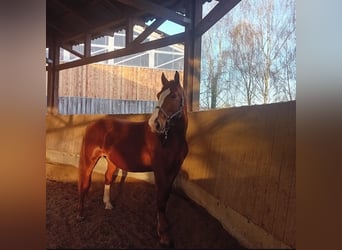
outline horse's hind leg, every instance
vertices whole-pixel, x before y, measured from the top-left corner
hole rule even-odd
[[[78,185],[79,195],[78,216],[79,219],[83,219],[84,217],[83,213],[85,196],[86,196],[89,190],[91,183],[91,176],[94,168],[100,156],[93,157],[92,159],[89,159],[87,155],[81,153],[80,159],[79,170],[79,176]]]
[[[108,159],[106,157],[107,163],[107,169],[105,175],[105,183],[104,188],[103,201],[105,205],[105,209],[112,209],[113,207],[110,200],[110,188],[113,181],[117,176],[118,174],[118,170],[114,164]],[[112,177],[116,176],[115,177],[115,178]]]

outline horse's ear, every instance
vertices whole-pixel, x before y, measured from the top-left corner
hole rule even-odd
[[[179,75],[178,71],[175,72],[174,81],[179,84],[180,84]]]
[[[161,80],[163,85],[165,85],[168,81],[164,74],[165,73],[162,73]]]

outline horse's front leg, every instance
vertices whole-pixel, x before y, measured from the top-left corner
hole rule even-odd
[[[162,190],[158,187],[157,188],[157,231],[161,245],[166,246],[170,246],[173,244],[171,239],[170,236],[170,229],[168,220],[166,216],[166,208],[169,195],[170,191]]]
[[[167,246],[169,247],[174,245],[170,236],[170,226],[166,214],[167,203],[172,189],[172,184],[177,174],[178,173],[173,173],[169,176],[164,173],[155,173],[155,181],[157,188],[157,232],[159,237],[159,241],[162,246]]]

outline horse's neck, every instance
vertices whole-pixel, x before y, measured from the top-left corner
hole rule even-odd
[[[180,133],[185,137],[186,135],[188,124],[188,119],[187,114],[188,113],[184,112],[180,122],[177,125],[177,129],[179,132]]]

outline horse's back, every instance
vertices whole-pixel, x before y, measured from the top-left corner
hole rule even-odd
[[[121,129],[124,127],[125,127],[136,124],[136,125],[144,123],[142,122],[134,122],[116,118],[112,117],[107,117],[109,118],[102,118],[95,121],[94,121],[88,125],[86,129],[86,133],[100,132],[106,132],[110,131],[114,129]]]

